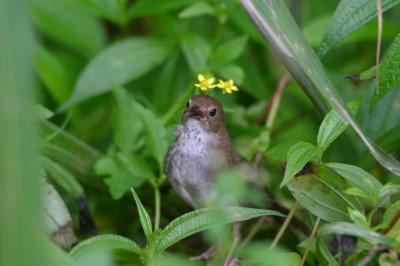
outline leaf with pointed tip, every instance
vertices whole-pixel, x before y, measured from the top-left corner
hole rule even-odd
[[[317,154],[317,148],[313,145],[309,143],[305,142],[298,142],[290,148],[287,157],[287,163],[283,179],[280,185],[281,188],[286,185],[306,164],[308,162]]]
[[[368,0],[342,0],[338,6],[328,26],[322,39],[318,54],[321,59],[334,45],[335,45],[351,33],[367,22],[377,17],[376,1]],[[400,0],[382,0],[381,3],[382,13],[400,3]]]
[[[91,61],[83,71],[79,78],[72,94],[67,101],[60,106],[58,111],[63,111],[89,98],[93,97],[111,90],[113,86],[118,86],[138,78],[145,74],[163,62],[169,53],[171,49],[170,43],[164,39],[145,37],[135,37],[117,43],[105,49]]]
[[[400,176],[400,163],[392,156],[384,151],[374,143],[366,136],[343,103],[343,101],[335,88],[327,76],[318,58],[310,46],[303,37],[296,23],[282,0],[267,0],[263,1],[251,0],[241,0],[242,4],[265,39],[270,44],[271,48],[282,61],[317,108],[324,113],[328,112],[327,102],[338,113],[341,119],[349,123],[367,147],[370,152],[380,164],[393,173]]]
[[[127,238],[118,235],[108,234],[104,235],[99,235],[85,240],[81,242],[70,251],[70,256],[73,260],[77,260],[81,256],[86,253],[91,252],[97,250],[102,250],[115,249],[128,251],[140,255],[144,254],[139,246],[134,242]]]
[[[285,216],[277,211],[239,207],[228,206],[223,208],[209,208],[199,209],[183,215],[172,221],[161,233],[158,238],[155,248],[155,253],[158,254],[175,243],[189,236],[215,226],[229,223],[238,222],[261,216],[271,215],[278,216]]]
[[[315,215],[327,221],[333,222],[338,221],[351,221],[350,217],[348,213],[348,208],[362,211],[362,205],[356,197],[345,194],[344,191],[349,187],[344,178],[324,165],[316,163],[309,163],[306,174],[294,177],[287,185],[289,190],[298,202]]]
[[[133,195],[139,214],[140,219],[142,227],[146,236],[148,243],[151,236],[153,230],[152,227],[151,219],[150,219],[149,215],[142,204],[134,189],[132,188],[131,187],[131,191]]]
[[[375,90],[371,100],[370,111],[374,108],[379,100],[396,86],[400,84],[400,34],[398,34],[386,54],[379,67],[379,74],[378,85]]]

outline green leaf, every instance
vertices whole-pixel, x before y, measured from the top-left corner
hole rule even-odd
[[[400,84],[400,35],[399,33],[388,50],[384,58],[379,66],[379,73],[378,86],[376,88],[371,100],[370,110],[374,108],[379,100],[396,86]]]
[[[129,155],[120,151],[119,153],[109,155],[99,160],[96,165],[95,170],[97,175],[111,175],[111,177],[106,179],[105,182],[108,186],[111,193],[114,199],[118,199],[124,195],[132,187],[136,188],[140,186],[147,180],[154,178],[154,174],[151,167],[144,158],[138,155]]]
[[[138,78],[142,76],[163,62],[170,51],[170,43],[164,39],[160,39],[147,37],[135,37],[117,43],[103,50],[99,55],[94,58],[84,70],[79,78],[72,94],[68,100],[60,107],[58,111],[63,111],[87,99],[111,90],[113,86],[118,86]]]
[[[42,0],[28,0],[31,8],[31,16],[33,23],[39,31],[49,38],[61,44],[73,49],[77,52],[87,57],[93,56],[96,53],[105,45],[105,34],[104,29],[100,23],[95,17],[81,9],[77,8],[75,4],[67,0],[56,0],[52,1]]]
[[[128,15],[129,19],[145,16],[153,15],[157,15],[162,13],[166,13],[174,10],[179,9],[192,3],[198,2],[198,0],[170,0],[166,1],[152,0],[139,0],[134,3],[128,11]]]
[[[84,191],[81,185],[76,181],[74,176],[67,171],[60,165],[56,163],[50,159],[46,157],[42,157],[42,164],[45,170],[49,172],[50,176],[54,179],[54,181],[58,184],[64,189],[73,197],[77,199],[83,195]]]
[[[131,189],[132,193],[138,210],[141,223],[143,229],[146,236],[147,242],[149,243],[150,238],[153,231],[152,226],[151,220],[148,213],[147,212],[141,202],[134,189],[132,187]]]
[[[142,123],[138,117],[139,116],[135,111],[134,104],[136,104],[130,96],[124,89],[120,88],[114,88],[113,93],[114,97],[117,103],[117,107],[114,111],[114,119],[113,124],[114,136],[114,140],[119,149],[123,151],[131,151],[133,145],[137,139],[143,128]]]
[[[315,146],[309,143],[305,142],[299,142],[292,146],[288,153],[287,158],[287,163],[286,168],[283,179],[279,187],[285,186],[300,170],[302,170],[306,163],[314,158],[317,150]]]
[[[373,176],[361,168],[353,165],[344,164],[338,163],[326,163],[325,165],[335,170],[339,174],[346,179],[350,186],[362,189],[365,192],[369,194],[371,189],[371,188],[368,184],[372,184],[372,188],[377,191],[382,188],[382,184]]]
[[[320,126],[317,138],[318,149],[322,152],[326,150],[329,146],[348,126],[348,122],[342,120],[339,116],[335,110],[331,110],[325,117]],[[348,103],[348,107],[351,113],[354,115],[357,113],[360,102],[358,98]]]
[[[92,252],[98,250],[104,250],[115,249],[128,251],[139,255],[143,255],[143,252],[139,246],[134,242],[127,238],[118,235],[108,234],[104,234],[106,235],[101,235],[90,238],[81,242],[71,250],[70,255],[73,260],[77,260],[81,256],[89,252]]]
[[[35,69],[38,75],[45,85],[48,91],[58,104],[66,99],[74,82],[74,76],[70,73],[69,69],[66,69],[60,60],[53,54],[49,51],[43,47],[39,47],[36,51],[35,56]]]
[[[118,1],[112,0],[69,0],[71,1],[75,4],[94,14],[105,18],[113,22],[121,23],[124,19],[123,15],[123,11],[118,3]]]
[[[358,237],[362,238],[366,241],[373,244],[377,244],[377,243],[385,245],[390,246],[395,243],[395,240],[382,234],[361,227],[354,224],[349,223],[345,222],[338,222],[338,223],[326,225],[320,228],[318,232],[323,235],[332,234],[336,233],[346,235]]]
[[[46,182],[42,182],[43,205],[43,209],[42,213],[44,225],[44,230],[52,239],[66,250],[69,250],[77,241],[76,237],[74,233],[72,219],[68,210],[64,202],[58,193],[52,185]]]
[[[146,146],[148,150],[158,163],[160,171],[163,171],[164,167],[164,158],[168,149],[168,145],[166,139],[166,130],[161,120],[157,117],[149,110],[145,108],[138,104],[135,106],[137,114],[138,113],[143,124],[145,134],[144,135]]]
[[[299,142],[298,140],[286,140],[288,141],[284,141],[274,146],[267,151],[265,155],[269,159],[277,160],[278,161],[283,162],[287,160],[287,156],[289,151],[295,144]]]
[[[307,95],[320,111],[326,113],[328,109],[326,103],[330,104],[343,120],[348,122],[352,127],[377,161],[390,171],[397,175],[400,175],[400,163],[392,156],[384,151],[373,143],[364,133],[346,108],[332,83],[328,78],[317,56],[302,35],[296,23],[282,0],[268,0],[264,1],[250,0],[242,0],[242,4],[258,29],[270,45],[272,49],[276,54],[280,58]]]
[[[359,211],[351,209],[348,209],[351,220],[355,223],[354,224],[364,228],[369,229],[369,225],[367,219],[364,214]]]
[[[188,18],[190,18],[205,15],[213,15],[214,13],[214,9],[209,3],[205,2],[197,2],[199,3],[194,3],[194,4],[188,7],[179,13],[179,18],[183,19]]]
[[[221,65],[232,62],[240,56],[245,48],[248,38],[247,36],[241,36],[220,45],[217,49],[213,55],[212,59],[215,64],[220,65]]]
[[[45,107],[39,104],[36,104],[36,112],[38,117],[42,119],[48,119],[54,116],[54,112],[53,112]]]
[[[237,85],[242,83],[242,82],[244,78],[244,71],[240,66],[232,64],[230,64],[222,66],[215,71],[224,78],[230,80],[228,79],[232,79]]]
[[[230,207],[232,206],[221,209],[217,208],[211,208],[199,209],[183,215],[172,221],[160,234],[155,247],[155,253],[158,254],[175,243],[189,236],[218,225],[242,221],[261,216],[269,215],[284,216],[280,213],[275,211],[238,207]]]
[[[180,46],[185,58],[185,59],[193,74],[197,76],[197,74],[204,72],[205,70],[207,59],[211,50],[210,44],[200,35],[191,33],[184,33],[180,38]]]
[[[345,194],[344,192],[348,187],[345,179],[322,164],[310,163],[307,168],[307,172],[303,175],[297,176],[286,185],[296,200],[312,213],[320,218],[330,222],[341,221],[350,221],[350,217],[348,213],[348,208],[362,211],[362,206],[356,197]]]
[[[364,71],[359,74],[359,79],[362,80],[367,80],[373,78],[377,77],[376,76],[376,66],[372,66],[372,67]]]
[[[400,201],[397,201],[392,204],[391,205],[384,214],[383,218],[383,222],[385,225],[386,228],[388,226],[390,222],[400,210]],[[390,230],[387,234],[387,236],[391,237],[396,238],[397,241],[400,241],[400,220],[397,220]]]
[[[352,32],[354,31],[367,22],[377,17],[376,2],[368,0],[342,0],[338,6],[325,32],[318,53],[319,57],[321,58],[335,45]],[[383,12],[400,3],[400,0],[381,0],[382,13]]]

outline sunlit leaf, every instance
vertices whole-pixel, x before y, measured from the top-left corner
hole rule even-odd
[[[314,145],[306,142],[298,142],[290,148],[289,152],[288,150],[286,169],[285,170],[284,177],[280,185],[281,188],[288,183],[300,170],[302,170],[306,163],[313,159],[315,157],[317,149]]]
[[[179,14],[179,18],[183,19],[186,18],[190,18],[199,16],[204,15],[213,15],[214,13],[214,9],[209,3],[201,1],[190,6],[185,9]]]
[[[218,225],[242,221],[261,216],[270,215],[283,216],[281,213],[269,210],[245,208],[241,207],[225,207],[222,209],[209,208],[203,209],[199,209],[183,215],[174,220],[162,231],[156,244],[155,251],[156,255],[175,243],[189,236]]]
[[[214,63],[220,65],[228,63],[234,60],[240,56],[244,49],[246,45],[248,38],[247,36],[241,36],[231,40],[227,41],[227,42],[220,45],[215,52],[212,58]]]
[[[111,90],[113,86],[122,85],[140,77],[162,63],[170,51],[170,43],[164,39],[160,39],[147,37],[134,37],[114,44],[104,50],[92,60],[84,70],[79,78],[72,94],[68,100],[59,108],[59,111],[63,111],[87,99]]]
[[[179,9],[192,3],[198,2],[198,0],[170,0],[166,1],[152,0],[141,0],[134,2],[128,11],[128,16],[130,19],[133,18],[152,15],[157,15],[157,14],[169,12],[174,10]]]
[[[283,62],[287,68],[319,110],[325,113],[329,110],[327,109],[326,102],[338,113],[341,119],[349,123],[377,161],[390,171],[397,175],[400,175],[400,164],[394,157],[387,153],[370,141],[353,118],[343,103],[335,88],[325,73],[323,68],[318,58],[302,35],[296,23],[285,5],[282,1],[278,0],[259,1],[253,0],[241,0],[242,4],[250,16],[261,33],[270,45],[272,49]]]
[[[348,208],[361,211],[362,207],[357,198],[353,196],[345,194],[344,191],[349,187],[346,182],[345,179],[322,164],[312,163],[308,163],[307,172],[302,175],[294,177],[287,185],[288,188],[298,202],[315,215],[327,221],[333,222],[336,221],[350,221],[350,217],[348,213]]]
[[[117,235],[107,234],[105,235],[101,235],[90,238],[81,242],[71,250],[70,255],[73,260],[77,260],[78,258],[86,253],[95,251],[99,250],[103,250],[116,249],[123,250],[141,255],[144,254],[143,253],[139,246],[134,242],[127,238]]]
[[[387,52],[384,58],[379,66],[379,73],[378,86],[375,90],[371,100],[371,104],[370,109],[374,108],[379,100],[396,86],[400,84],[400,33],[394,40],[391,46]]]
[[[322,58],[326,54],[329,49],[339,42],[349,34],[354,31],[367,22],[377,17],[376,1],[367,0],[342,0],[338,6],[331,20],[322,40],[318,54]],[[386,11],[400,2],[399,0],[382,0],[381,2],[382,12]]]

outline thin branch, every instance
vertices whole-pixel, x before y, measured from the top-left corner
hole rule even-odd
[[[294,214],[298,207],[298,202],[296,201],[294,205],[292,207],[289,213],[281,227],[274,239],[269,249],[273,249],[276,246],[283,234],[286,230],[289,224],[294,216]]]
[[[306,260],[311,246],[313,240],[317,229],[319,225],[320,219],[321,218],[318,218],[315,224],[312,232],[308,242],[307,247],[304,254],[301,262],[300,265],[301,266],[305,265]]]
[[[399,221],[400,217],[400,210],[398,210],[392,218],[389,223],[387,227],[383,229],[382,228],[382,233],[385,234],[391,230],[395,224]]]
[[[357,263],[357,266],[363,266],[368,264],[378,252],[383,251],[388,249],[388,247],[387,246],[379,245],[377,246],[376,246],[370,250],[369,251],[367,255]]]

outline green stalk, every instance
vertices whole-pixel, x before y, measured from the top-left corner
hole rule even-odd
[[[160,199],[160,193],[159,186],[158,184],[154,186],[155,196],[155,214],[154,231],[155,231],[159,228],[160,220],[160,204],[161,206]]]

